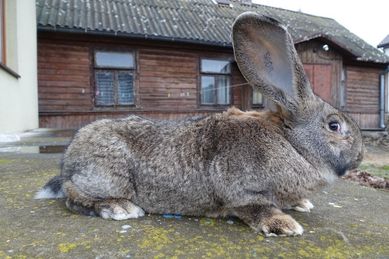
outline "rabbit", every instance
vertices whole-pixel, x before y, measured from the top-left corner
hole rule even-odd
[[[142,217],[145,213],[162,214],[166,213],[196,216],[236,216],[258,233],[262,232],[266,236],[294,236],[303,234],[303,227],[282,209],[293,208],[307,213],[313,206],[308,199],[311,194],[329,184],[350,169],[357,168],[363,157],[363,145],[360,131],[356,123],[347,115],[340,112],[314,94],[286,27],[274,19],[247,11],[237,17],[232,28],[232,36],[235,59],[243,75],[251,86],[260,90],[264,96],[275,103],[276,111],[245,112],[233,107],[221,113],[179,121],[167,122],[152,120],[133,115],[122,119],[105,119],[96,121],[80,129],[65,152],[60,175],[53,178],[38,192],[36,198],[66,198],[66,206],[72,211],[82,214],[117,220]]]

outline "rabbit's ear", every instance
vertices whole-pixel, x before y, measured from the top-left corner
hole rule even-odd
[[[232,35],[235,58],[242,74],[251,85],[258,88],[266,96],[289,111],[295,110],[303,100],[314,97],[300,60],[294,47],[293,41],[286,28],[277,21],[269,17],[261,16],[252,12],[247,12],[240,15],[233,24],[233,28]]]

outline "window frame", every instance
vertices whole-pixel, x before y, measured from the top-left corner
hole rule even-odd
[[[5,11],[6,7],[5,4],[5,0],[0,0],[0,18],[1,22],[0,31],[0,38],[1,46],[0,53],[1,51],[0,64],[6,65],[6,36],[5,17]]]
[[[136,105],[136,80],[137,62],[137,58],[136,51],[132,49],[126,49],[122,48],[118,49],[117,48],[113,49],[109,48],[97,48],[92,50],[93,61],[92,66],[93,71],[92,75],[93,89],[93,103],[95,109],[105,109],[133,107],[137,106]],[[114,103],[107,105],[97,104],[97,85],[96,72],[113,72],[113,78],[114,90],[113,88]],[[132,54],[133,62],[133,68],[119,68],[107,66],[98,66],[97,63],[96,54],[99,52],[128,53]],[[133,102],[129,104],[120,104],[118,94],[119,96],[119,84],[118,75],[122,72],[127,72],[132,75],[132,88]]]
[[[6,4],[6,0],[0,0],[1,9],[0,12],[0,18],[1,22],[0,27],[0,37],[1,45],[0,50],[1,54],[0,59],[0,69],[4,70],[7,73],[17,79],[19,79],[21,76],[11,68],[7,66],[7,39],[6,22],[7,24],[6,15],[6,10],[7,6]]]
[[[200,57],[199,60],[199,83],[198,100],[199,106],[203,107],[224,108],[230,106],[232,103],[232,92],[230,86],[231,88],[232,76],[232,63],[231,59],[226,57],[227,58],[216,57],[218,58],[210,57]],[[207,76],[214,77],[215,84],[214,89],[214,94],[215,98],[214,103],[202,103],[202,78],[203,76]],[[229,66],[229,71],[228,73],[218,72],[208,72],[210,71],[203,72],[202,65],[202,61],[204,60],[224,61],[228,62]],[[221,77],[227,77],[229,81],[229,83],[228,87],[229,87],[227,103],[225,104],[219,104],[218,101],[218,91],[216,86],[220,80]]]

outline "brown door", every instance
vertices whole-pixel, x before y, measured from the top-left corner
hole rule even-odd
[[[304,68],[309,80],[311,83],[314,93],[322,98],[322,99],[331,104],[334,104],[334,101],[332,97],[331,84],[332,80],[331,73],[332,68],[330,64],[304,64]]]

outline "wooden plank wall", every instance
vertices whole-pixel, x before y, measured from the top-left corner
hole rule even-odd
[[[56,33],[47,33],[39,32],[38,37],[38,76],[40,127],[61,128],[77,128],[97,119],[109,117],[122,117],[133,114],[162,119],[175,119],[187,116],[202,115],[224,110],[227,107],[204,107],[199,105],[199,66],[200,58],[226,58],[233,61],[233,54],[231,49],[221,48],[213,48],[208,46],[155,42],[96,36],[87,36]],[[129,50],[134,51],[136,58],[135,91],[136,105],[128,107],[113,107],[107,108],[94,106],[93,55],[95,49],[114,50]],[[377,68],[347,66],[347,90],[345,94],[347,100],[345,110],[353,116],[363,128],[376,128],[378,121],[378,75],[381,70]],[[339,108],[340,99],[340,78],[343,65],[342,56],[330,46],[329,51],[324,51],[322,47],[324,43],[318,39],[295,46],[305,66],[323,65],[331,70],[331,78],[330,103]],[[251,109],[251,89],[242,76],[235,62],[232,62],[232,105],[245,110]]]
[[[224,110],[227,107],[203,107],[199,105],[199,66],[200,58],[224,58],[233,60],[232,50],[224,49],[215,49],[199,46],[195,47],[169,43],[152,44],[146,42],[122,39],[118,38],[113,40],[105,37],[90,37],[80,36],[76,39],[67,34],[40,33],[38,43],[38,76],[40,127],[61,128],[78,128],[95,119],[110,117],[123,117],[131,114],[135,114],[162,119],[175,119],[187,116],[201,115]],[[136,56],[135,93],[135,106],[125,107],[94,107],[93,53],[95,49],[114,50],[133,50]],[[248,97],[242,97],[243,91],[247,96],[247,86],[232,87],[232,105],[242,108],[242,102]],[[246,82],[240,73],[235,63],[233,63],[231,85],[241,84]]]
[[[383,69],[375,68],[371,68],[352,66],[347,66],[346,70],[347,82],[347,91],[346,95],[347,103],[347,111],[357,122],[362,129],[376,129],[379,125],[379,76]]]
[[[90,63],[89,50],[87,47],[67,44],[39,42],[38,55],[38,79],[39,85],[38,89],[39,101],[39,112],[52,111],[63,111],[86,110],[90,110],[92,105],[90,82]]]
[[[358,112],[377,113],[379,110],[379,75],[381,71],[380,69],[372,68],[349,66],[346,71],[347,71],[347,110],[351,112]]]
[[[48,126],[40,126],[43,127],[55,128],[68,129],[76,129],[86,125],[96,120],[100,119],[111,118],[109,119],[118,118],[122,118],[126,117],[130,114],[138,115],[144,117],[162,120],[173,120],[180,119],[185,117],[200,116],[204,116],[213,112],[209,111],[179,112],[180,111],[172,112],[162,112],[157,110],[155,111],[143,111],[107,112],[79,113],[69,113],[53,114],[40,116],[40,124]]]
[[[347,112],[358,124],[361,129],[378,129],[379,127],[379,114],[377,113],[373,113],[355,112]]]
[[[198,64],[199,57],[195,54],[179,51],[165,51],[154,49],[139,49],[138,52],[138,83],[139,81],[137,104],[143,109],[163,109],[167,110],[171,109],[179,111],[197,109],[197,96]]]

